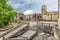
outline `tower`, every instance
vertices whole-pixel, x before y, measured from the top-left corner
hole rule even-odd
[[[47,14],[47,9],[46,5],[42,5],[42,9],[41,10],[42,14]]]

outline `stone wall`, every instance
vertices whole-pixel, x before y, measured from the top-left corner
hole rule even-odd
[[[43,15],[43,20],[47,20],[54,21],[58,19],[58,15],[57,14],[53,15],[55,14],[48,14],[50,15],[47,14],[45,15]]]

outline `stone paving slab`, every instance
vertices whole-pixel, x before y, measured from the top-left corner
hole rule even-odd
[[[36,35],[36,31],[30,30],[27,31],[27,32],[20,36],[24,37],[28,37],[26,38],[29,39],[35,35]]]

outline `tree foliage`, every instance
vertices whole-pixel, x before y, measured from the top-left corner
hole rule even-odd
[[[14,18],[16,14],[16,13],[12,7],[7,4],[6,4],[8,0],[0,0],[0,27],[2,27],[8,25],[10,22],[11,24],[11,22]]]

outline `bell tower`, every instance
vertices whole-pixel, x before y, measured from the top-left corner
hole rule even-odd
[[[42,5],[42,9],[41,10],[42,14],[47,14],[47,9],[46,5]]]

